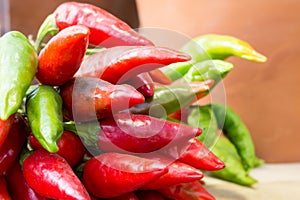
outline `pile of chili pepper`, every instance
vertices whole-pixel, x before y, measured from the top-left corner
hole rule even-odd
[[[174,199],[178,200],[215,199],[205,188],[204,173],[208,172],[218,177],[244,185],[252,185],[256,181],[248,175],[250,170],[264,162],[255,156],[254,148],[249,131],[235,112],[222,104],[198,105],[197,101],[207,95],[234,68],[231,63],[223,60],[230,56],[236,56],[253,61],[264,62],[266,58],[254,50],[249,44],[234,37],[219,35],[204,35],[196,38],[179,50],[158,46],[131,28],[124,22],[101,8],[86,3],[66,2],[58,6],[54,12],[47,17],[40,28],[35,41],[31,41],[19,31],[11,31],[0,37],[0,198],[5,200],[14,199],[74,199],[78,200],[101,199],[121,200]],[[222,130],[225,136],[217,137],[218,130]],[[50,39],[43,44],[48,34],[52,34]]]

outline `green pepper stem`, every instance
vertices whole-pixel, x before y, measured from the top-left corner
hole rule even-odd
[[[47,16],[47,17],[44,21],[40,27],[38,31],[37,37],[35,43],[35,48],[38,53],[40,50],[42,41],[43,41],[48,34],[54,35],[58,33],[59,32],[59,28],[57,27],[54,14],[51,14]]]

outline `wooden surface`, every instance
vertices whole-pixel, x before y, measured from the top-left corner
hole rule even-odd
[[[290,163],[288,164],[266,164],[263,166],[252,170],[251,175],[259,181],[258,183],[251,188],[240,186],[232,183],[209,177],[205,177],[206,187],[209,192],[215,196],[217,200],[300,200],[300,163]]]

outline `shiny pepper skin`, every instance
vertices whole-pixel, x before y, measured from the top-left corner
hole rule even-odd
[[[0,39],[0,78],[1,82],[0,87],[0,120],[6,120],[19,109],[25,96],[28,89],[33,79],[36,72],[38,63],[38,59],[37,54],[34,48],[26,37],[21,33],[17,31],[11,31],[3,35]]]
[[[112,153],[105,153],[98,156],[96,156],[87,161],[84,168],[83,179],[84,184],[89,192],[94,195],[101,198],[111,198],[120,196],[127,193],[132,192],[136,190],[149,182],[153,181],[168,172],[167,171],[166,165],[157,160],[148,159],[126,154]]]
[[[53,153],[50,153],[44,150],[36,150],[24,160],[23,165],[23,171],[25,179],[30,187],[37,192],[42,195],[48,198],[55,199],[81,200],[91,200],[88,193],[79,179],[74,173],[72,169],[65,159],[58,155]]]
[[[131,86],[126,84],[120,85],[114,85],[102,80],[97,78],[82,77],[78,77],[71,80],[65,84],[60,88],[60,94],[62,98],[63,102],[64,117],[67,119],[78,121],[78,122],[87,121],[98,119],[102,119],[113,114],[122,110],[127,109],[137,104],[144,102],[145,99],[143,95],[139,93],[136,89]]]
[[[126,45],[124,46],[133,45],[143,46],[148,45],[154,45],[151,41],[141,35],[134,30],[127,24],[121,20],[111,14],[105,10],[90,4],[85,3],[73,2],[66,2],[59,5],[54,12],[55,21],[57,26],[60,30],[68,27],[73,25],[80,24],[88,27],[91,31],[90,39],[90,43],[94,45],[108,47]]]
[[[31,188],[30,188],[25,179],[19,162],[17,159],[13,164],[7,171],[5,175],[7,180],[9,190],[13,199],[32,200],[45,200],[48,198],[43,197],[38,194]]]
[[[10,129],[13,123],[15,117],[16,116],[12,115],[6,120],[1,120],[0,118],[0,149],[3,144],[5,140],[8,135]]]
[[[23,145],[26,141],[27,138],[29,134],[29,130],[27,124],[27,123],[24,119],[20,114],[15,114],[14,117],[14,121],[6,139],[4,143],[0,149],[0,174],[4,173],[4,172],[10,168],[13,163],[18,157],[21,151]]]
[[[76,134],[66,130],[65,129],[61,137],[57,142],[57,145],[59,149],[56,153],[66,159],[67,161],[70,165],[72,167],[76,166],[82,159],[83,158],[86,151],[86,150],[81,140]],[[28,141],[31,147],[35,149],[43,149],[43,148],[36,138],[35,138],[33,134],[32,134],[28,137]]]
[[[163,149],[167,147],[177,147],[188,142],[192,138],[201,134],[201,129],[191,127],[186,125],[168,121],[161,119],[156,118],[145,115],[137,115],[126,113],[119,113],[114,115],[114,117],[100,121],[100,125],[101,129],[98,136],[98,147],[105,151],[127,151],[131,153],[147,153]]]
[[[137,75],[144,72],[147,72],[172,63],[179,62],[187,61],[191,59],[191,57],[181,52],[171,49],[165,47],[151,46],[120,46],[116,47],[108,48],[98,53],[91,55],[84,60],[81,65],[76,75],[77,76],[91,77],[95,77],[100,78],[113,84],[120,83],[124,82]]]
[[[82,61],[84,57],[88,44],[88,38],[90,33],[88,28],[84,26],[71,26],[61,31],[56,35],[49,40],[49,41],[39,54],[39,59],[38,70],[36,76],[40,83],[50,85],[57,86],[61,85],[72,78],[79,68]]]

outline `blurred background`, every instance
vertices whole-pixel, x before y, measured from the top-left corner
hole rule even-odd
[[[299,40],[300,30],[300,0],[239,0],[214,1],[204,0],[113,0],[88,0],[80,2],[87,2],[103,8],[125,21],[133,28],[142,27],[157,27],[173,30],[192,38],[202,34],[213,33],[235,36],[250,43],[254,48],[268,57],[268,61],[264,63],[255,63],[232,57],[228,60],[235,65],[235,69],[227,76],[224,82],[227,96],[227,104],[239,114],[252,133],[258,156],[269,162],[293,162],[300,161],[300,133],[298,133],[300,122],[300,55],[300,44]],[[10,29],[20,31],[27,35],[31,34],[35,35],[42,22],[58,5],[65,1],[59,0],[52,1],[46,0],[0,0],[1,4],[0,12],[4,10],[3,2],[9,2],[10,20]],[[1,26],[1,31],[6,27]]]

